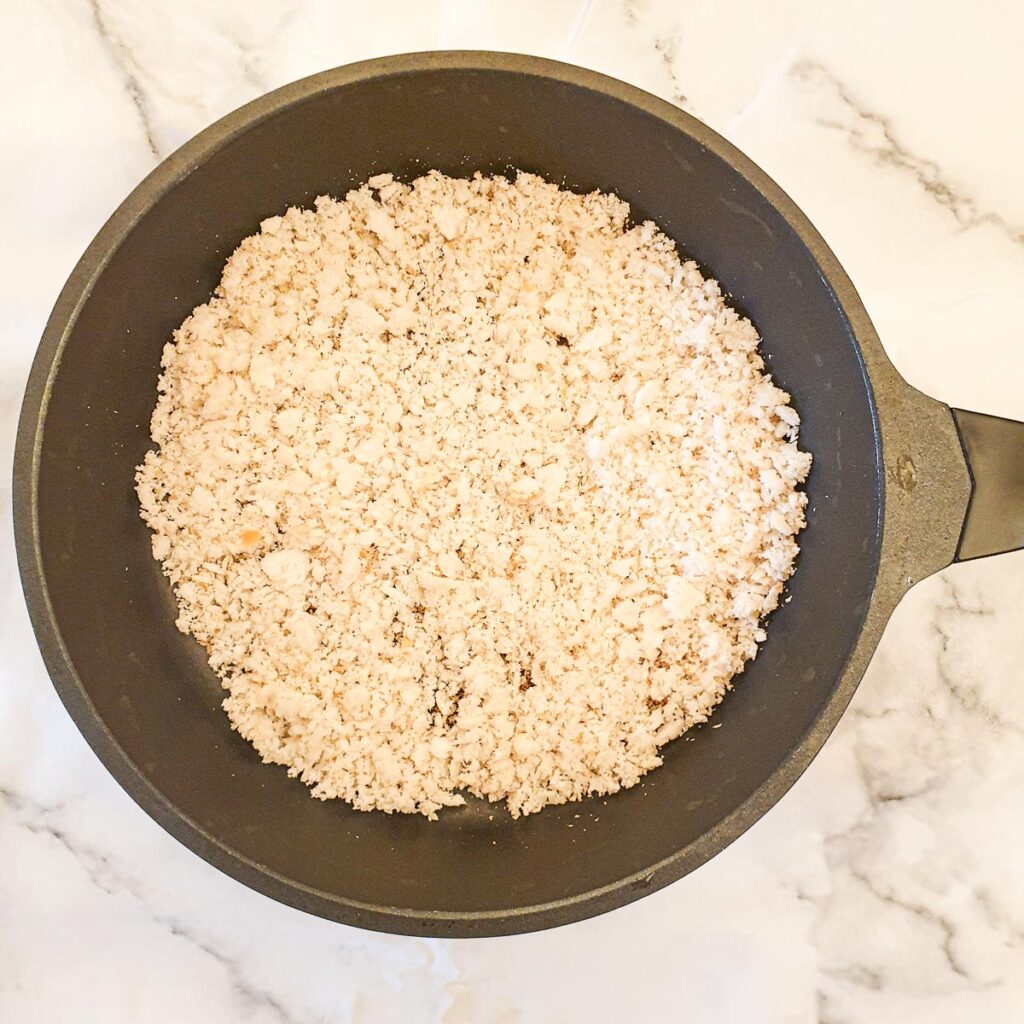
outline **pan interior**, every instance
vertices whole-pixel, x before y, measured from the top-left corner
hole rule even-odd
[[[339,900],[417,913],[505,912],[574,898],[649,869],[699,840],[765,782],[801,740],[829,696],[856,639],[875,578],[879,546],[879,466],[868,383],[848,324],[804,243],[771,204],[725,160],[667,123],[612,96],[544,77],[508,71],[440,68],[359,81],[293,102],[227,142],[159,197],[121,240],[73,324],[52,387],[42,438],[38,485],[39,531],[50,600],[64,643],[96,713],[139,772],[180,812],[249,864]],[[789,601],[770,619],[768,641],[713,719],[718,728],[701,728],[665,749],[665,764],[632,791],[553,809],[513,822],[502,808],[478,802],[443,813],[440,821],[355,812],[339,802],[319,802],[279,767],[265,766],[227,724],[218,683],[197,644],[175,630],[172,596],[151,554],[133,490],[133,472],[146,450],[161,350],[175,327],[214,287],[227,254],[267,216],[326,192],[336,195],[384,170],[409,178],[432,167],[453,175],[526,169],[577,190],[611,190],[632,204],[637,219],[653,218],[758,326],[771,373],[792,395],[803,420],[801,446],[814,452],[807,527]],[[346,915],[315,899],[309,909]]]

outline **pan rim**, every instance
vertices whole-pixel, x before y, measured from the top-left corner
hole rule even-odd
[[[16,439],[13,497],[16,549],[27,605],[46,668],[65,707],[105,767],[143,810],[181,843],[230,876],[279,901],[329,919],[381,931],[430,936],[503,935],[552,927],[580,920],[626,904],[680,878],[726,848],[779,801],[815,757],[848,704],[899,594],[879,584],[891,571],[881,554],[867,605],[843,669],[812,725],[780,764],[743,803],[711,829],[656,864],[604,886],[556,901],[488,911],[434,911],[363,903],[298,882],[253,861],[219,839],[166,798],[121,747],[96,710],[66,648],[49,596],[39,537],[38,476],[49,397],[66,344],[80,312],[114,252],[142,216],[170,190],[219,149],[255,125],[317,95],[358,82],[414,72],[447,69],[511,72],[557,81],[615,98],[689,135],[729,165],[772,205],[808,250],[855,342],[868,397],[878,465],[876,549],[884,555],[886,499],[879,393],[883,380],[899,377],[891,367],[854,286],[824,240],[787,194],[743,153],[696,118],[645,91],[599,73],[544,58],[487,51],[428,51],[373,59],[318,73],[265,94],[212,124],[160,163],[122,202],[89,245],[62,290],[47,323],[29,375]]]

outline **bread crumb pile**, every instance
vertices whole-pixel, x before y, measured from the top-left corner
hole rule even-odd
[[[765,635],[759,620],[776,606],[798,550],[810,456],[797,449],[798,415],[764,370],[755,330],[651,222],[629,227],[627,204],[608,194],[576,195],[534,176],[454,179],[433,172],[407,185],[381,174],[346,196],[270,218],[230,256],[214,298],[194,310],[165,348],[150,451],[136,476],[143,517],[153,531],[153,551],[177,592],[179,628],[200,640],[229,694],[223,704],[234,726],[267,761],[286,765],[322,798],[342,798],[357,808],[435,814],[470,794],[507,802],[512,815],[633,785],[660,762],[659,747],[706,719]]]

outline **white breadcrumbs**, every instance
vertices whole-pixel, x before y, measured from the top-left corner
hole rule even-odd
[[[137,473],[142,515],[154,532],[153,551],[177,591],[179,627],[203,643],[229,694],[223,704],[235,727],[267,761],[286,765],[322,798],[340,797],[358,808],[434,814],[470,794],[508,802],[512,815],[633,785],[660,762],[658,748],[706,718],[765,636],[759,620],[776,606],[798,550],[810,456],[796,448],[798,415],[762,367],[756,331],[651,222],[627,228],[628,206],[612,195],[575,195],[532,175],[458,180],[433,172],[408,185],[381,174],[358,190],[268,219],[229,259],[214,298],[194,310],[165,349],[150,452]]]

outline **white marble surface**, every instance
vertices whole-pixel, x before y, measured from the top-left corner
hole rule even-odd
[[[455,943],[374,935],[324,922],[282,907],[221,875],[166,836],[109,779],[68,719],[49,684],[27,624],[8,525],[0,540],[0,1020],[15,1022],[540,1022],[681,1019],[748,1024],[885,1024],[1018,1021],[1024,1011],[1024,553],[958,567],[921,584],[899,608],[849,713],[805,777],[763,821],[701,871],[629,908],[579,925],[533,936]],[[518,50],[570,60],[613,74],[674,100],[718,129],[760,163],[805,209],[850,271],[896,364],[914,384],[955,404],[1024,419],[1020,298],[1024,293],[1024,138],[1017,109],[1024,86],[1024,8],[1010,0],[867,2],[689,0],[364,3],[170,0],[3,0],[4,56],[0,63],[0,192],[6,199],[0,238],[0,444],[8,466],[21,390],[46,315],[67,273],[103,219],[155,162],[213,119],[265,90],[320,69],[387,52],[456,47]],[[9,523],[9,473],[4,469],[0,497]]]

